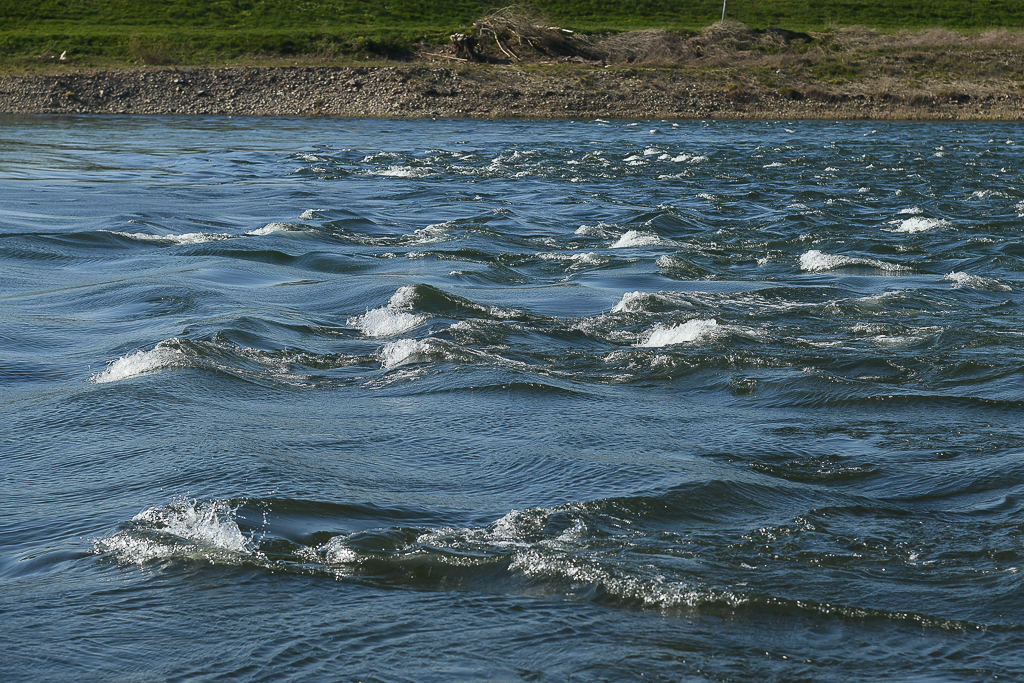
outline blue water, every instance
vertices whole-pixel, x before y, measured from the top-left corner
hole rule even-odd
[[[552,122],[0,117],[0,587],[0,679],[9,680],[195,681],[992,681],[1024,678],[1024,296],[1024,186],[1021,125],[786,122]]]

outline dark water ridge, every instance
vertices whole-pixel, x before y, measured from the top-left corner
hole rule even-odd
[[[0,607],[10,625],[0,639],[0,673],[24,679],[225,680],[1005,680],[1021,676],[1022,370],[1020,229],[1024,210],[1017,125],[780,123],[339,121],[227,119],[34,118],[0,121],[0,391],[6,476],[0,501]]]

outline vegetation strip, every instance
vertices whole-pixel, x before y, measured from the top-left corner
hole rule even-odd
[[[890,33],[857,27],[798,30],[769,26],[759,29],[732,20],[718,21],[700,30],[668,30],[663,28],[585,33],[507,7],[484,15],[472,15],[476,4],[459,5],[460,16],[480,16],[466,31],[446,34],[443,41],[396,42],[395,36],[416,36],[415,26],[390,30],[388,41],[378,43],[364,36],[346,47],[325,40],[339,37],[324,27],[307,29],[309,50],[293,54],[295,33],[283,22],[277,33],[261,27],[272,5],[215,4],[189,14],[174,0],[165,0],[163,15],[151,17],[150,33],[109,32],[128,40],[128,61],[104,52],[101,44],[81,53],[63,47],[59,36],[43,52],[28,57],[7,51],[5,76],[0,76],[0,113],[226,114],[227,115],[429,116],[603,118],[828,118],[829,119],[978,120],[1022,120],[1021,98],[1024,95],[1024,32],[1004,28],[964,33],[938,28]],[[13,27],[0,36],[35,35],[62,18],[71,16],[44,2],[35,29],[24,28],[13,10],[22,6],[12,1],[1,7]],[[217,47],[216,34],[238,41],[237,50],[266,45],[271,33],[282,41],[270,54],[246,52],[245,57],[226,64],[215,61],[227,53]],[[424,15],[440,22],[454,21],[454,5],[440,4]],[[215,47],[192,51],[187,36],[206,35],[204,45]],[[380,8],[363,16],[367,27],[384,20]],[[109,30],[116,16],[97,13],[96,24]],[[399,26],[409,14],[393,14],[387,19]],[[391,13],[414,5],[388,3]],[[161,21],[174,24],[174,32],[160,27]],[[93,3],[103,11],[105,0]]]

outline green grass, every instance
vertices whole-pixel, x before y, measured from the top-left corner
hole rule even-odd
[[[66,51],[81,62],[208,64],[262,56],[276,59],[299,55],[332,58],[370,54],[400,56],[419,40],[443,42],[452,31],[469,31],[474,21],[504,3],[475,0],[0,0],[0,66],[29,65],[41,55]],[[750,0],[729,0],[727,18],[755,27],[779,26],[795,30],[820,30],[856,24],[884,31],[941,27],[964,31],[1024,27],[1024,0]],[[722,0],[534,0],[531,11],[553,24],[580,31],[598,32],[653,28],[683,31],[699,29],[721,19]]]

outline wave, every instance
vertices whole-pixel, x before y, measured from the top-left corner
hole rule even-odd
[[[629,230],[618,238],[610,247],[616,249],[621,248],[651,246],[663,244],[664,241],[656,233],[634,230]]]
[[[258,542],[252,535],[246,536],[239,527],[236,518],[237,506],[223,500],[200,501],[187,498],[179,498],[164,506],[150,507],[133,517],[125,529],[112,535],[93,542],[93,552],[112,555],[122,564],[146,564],[156,560],[191,559],[221,563],[236,563],[246,559],[263,557],[258,549]]]
[[[155,235],[144,233],[135,233],[119,231],[104,231],[119,237],[142,242],[178,245],[192,245],[215,241],[221,241],[235,238],[239,236],[225,233],[205,233],[199,232],[179,234]]]
[[[809,272],[819,272],[852,267],[864,267],[891,272],[897,272],[909,270],[904,266],[873,259],[824,253],[818,250],[811,250],[802,254],[799,258],[799,263],[801,270]]]
[[[700,341],[707,341],[716,337],[720,334],[721,328],[715,319],[693,319],[681,324],[670,326],[660,324],[655,326],[637,346],[644,347],[661,347],[678,344]]]
[[[917,216],[911,218],[895,221],[892,224],[896,226],[889,231],[896,233],[908,233],[913,234],[932,231],[947,228],[953,226],[950,221],[943,219],[926,218]]]
[[[798,500],[784,490],[738,481],[697,482],[650,495],[511,510],[488,524],[417,526],[418,511],[271,499],[242,500],[175,498],[168,504],[146,508],[111,534],[92,541],[92,553],[126,566],[168,566],[180,563],[256,566],[275,573],[311,574],[412,590],[451,590],[559,595],[619,608],[718,614],[738,611],[801,614],[813,619],[825,616],[847,620],[882,620],[950,630],[981,627],[944,614],[875,608],[869,593],[859,599],[851,586],[844,602],[830,599],[834,580],[815,578],[825,568],[830,576],[882,567],[908,575],[963,570],[957,560],[923,560],[927,547],[860,546],[858,552],[839,551],[850,543],[845,526],[863,524],[862,517],[905,519],[901,508],[876,504],[867,508],[838,496],[824,494],[825,507],[813,508],[785,525],[763,526],[741,536],[726,523],[738,509],[752,515],[781,496],[792,504]],[[773,582],[752,580],[745,561],[763,563],[762,574],[782,570],[809,577],[794,594],[764,590]],[[719,537],[704,535],[699,529],[713,520]],[[321,529],[325,522],[353,528],[339,533]]]
[[[97,384],[125,381],[171,369],[195,369],[212,371],[259,384],[315,385],[324,379],[324,373],[371,364],[375,358],[371,355],[327,354],[286,350],[270,351],[249,347],[226,341],[207,341],[172,338],[160,342],[152,349],[135,351],[110,362],[104,370],[91,376],[90,380]]]
[[[183,351],[176,343],[176,338],[160,343],[148,352],[139,350],[110,362],[104,370],[91,376],[92,381],[99,384],[119,381],[158,371],[165,368],[180,367],[186,365],[186,357]]]
[[[1012,291],[1011,287],[995,279],[956,271],[947,274],[941,279],[951,282],[953,288],[959,288],[963,287],[993,291],[1007,292]]]
[[[396,341],[387,343],[379,352],[382,368],[391,369],[403,365],[416,362],[423,362],[445,357],[443,351],[437,347],[437,343],[430,340],[401,339]]]
[[[365,335],[371,337],[378,337],[395,336],[418,326],[430,318],[429,316],[410,312],[417,295],[416,287],[406,286],[396,291],[385,307],[371,310],[363,315],[349,318],[347,324],[357,328]]]

